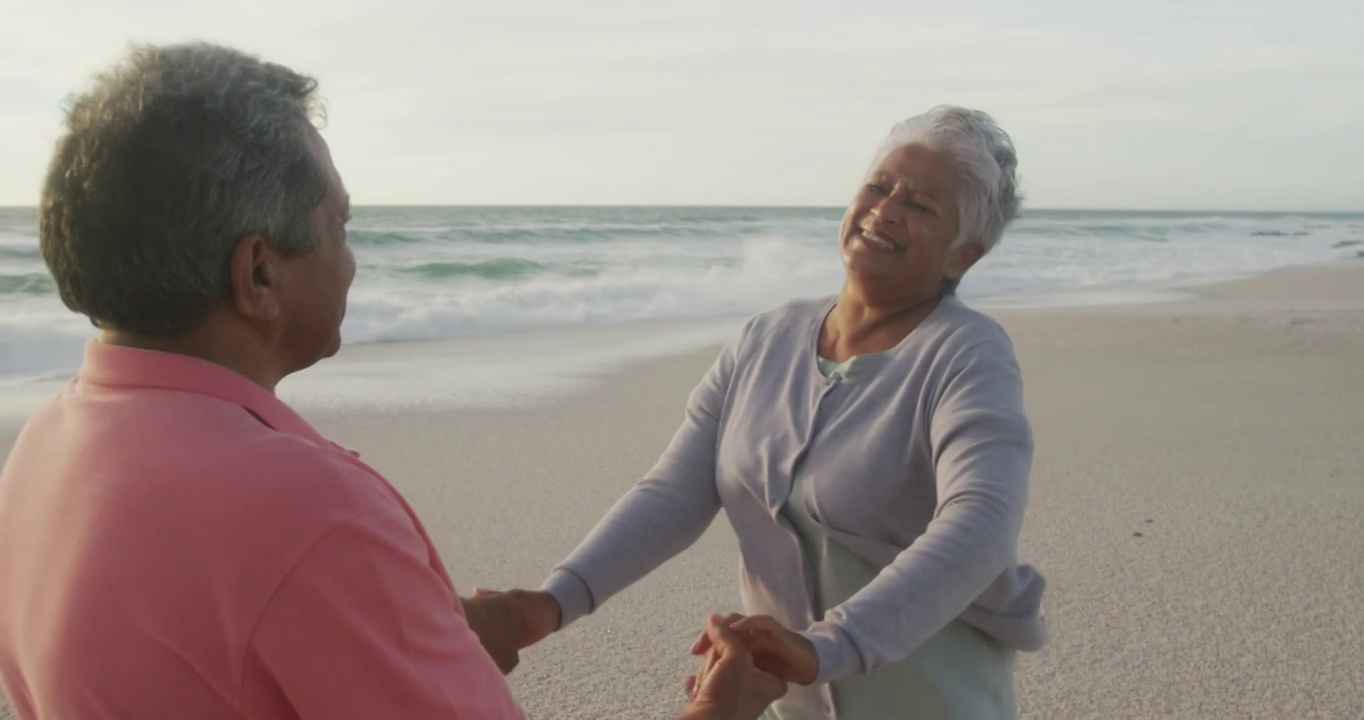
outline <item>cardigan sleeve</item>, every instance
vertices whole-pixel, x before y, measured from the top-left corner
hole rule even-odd
[[[695,542],[709,526],[721,507],[716,485],[716,455],[720,415],[748,325],[725,346],[689,398],[682,422],[664,453],[645,477],[631,488],[607,513],[568,557],[558,564],[541,587],[555,597],[562,609],[561,628],[600,607],[607,599],[642,578]]]
[[[1025,507],[1033,447],[1031,428],[1024,412],[1021,373],[1004,330],[998,330],[952,354],[944,361],[936,403],[929,413],[929,431],[937,494],[936,510],[924,533],[882,570],[874,580],[802,633],[815,645],[820,664],[816,683],[825,683],[859,674],[902,659],[958,616],[1014,563]]]

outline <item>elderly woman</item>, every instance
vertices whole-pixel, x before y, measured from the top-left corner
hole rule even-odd
[[[1042,646],[1041,576],[1016,561],[1032,453],[1031,431],[1024,412],[1020,372],[1008,337],[997,323],[964,305],[953,293],[962,276],[996,244],[1019,208],[1012,140],[985,113],[942,106],[894,126],[846,211],[837,242],[847,278],[838,297],[793,303],[753,317],[723,351],[690,397],[683,424],[652,471],[626,494],[544,584],[561,609],[561,618],[535,618],[538,627],[567,626],[692,544],[724,507],[741,546],[744,619],[734,622],[772,673],[796,684],[768,713],[771,718],[1007,718],[1015,716],[1013,654]]]

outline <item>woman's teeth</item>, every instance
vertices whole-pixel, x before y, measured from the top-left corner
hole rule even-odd
[[[893,243],[872,233],[863,232],[861,235],[865,240],[872,244],[885,249],[894,251],[898,251],[899,247]]]

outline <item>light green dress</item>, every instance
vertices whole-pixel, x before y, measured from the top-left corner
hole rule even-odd
[[[1017,717],[1014,688],[1014,651],[961,621],[954,621],[921,645],[903,661],[875,669],[867,674],[830,683],[838,720],[1011,720]],[[876,577],[879,571],[824,534],[802,501],[807,476],[798,468],[783,513],[798,535],[813,582],[815,617],[847,600]],[[855,357],[840,364],[819,357],[819,367],[826,377],[847,377],[881,358],[879,354]],[[793,715],[776,704],[765,713],[764,720],[814,720]]]

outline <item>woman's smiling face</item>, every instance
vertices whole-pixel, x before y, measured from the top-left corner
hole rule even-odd
[[[961,179],[951,155],[920,144],[907,144],[892,150],[874,167],[848,207],[840,232],[840,250],[849,281],[859,285],[864,293],[881,297],[916,297],[937,292],[947,278],[959,278],[981,254],[974,243],[953,247],[960,233],[959,191]]]

